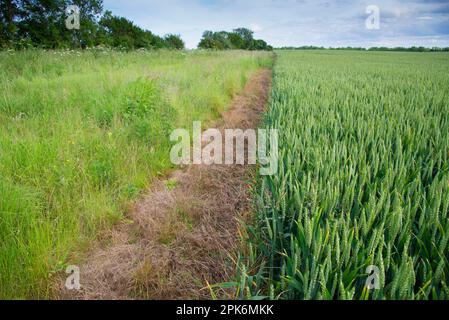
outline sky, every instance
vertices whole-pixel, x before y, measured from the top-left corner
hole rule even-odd
[[[367,1],[335,0],[128,0],[104,0],[104,8],[111,11],[116,15],[124,16],[139,26],[161,35],[170,33],[181,35],[188,49],[196,48],[205,30],[218,31],[228,31],[240,27],[246,27],[254,31],[255,38],[262,39],[276,47],[309,45],[329,47],[338,47],[347,46],[362,47],[385,46],[389,47],[404,46],[449,47],[449,0],[371,0]],[[379,28],[373,24],[377,18],[376,11],[367,11],[367,6],[377,6],[379,14]]]

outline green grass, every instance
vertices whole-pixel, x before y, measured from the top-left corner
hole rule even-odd
[[[449,160],[449,54],[300,51],[279,53],[275,70],[271,107],[266,117],[266,127],[279,129],[280,167],[276,176],[258,178],[257,199],[257,215],[253,224],[248,227],[249,242],[242,254],[238,294],[240,298],[266,297],[284,299],[449,299]],[[375,264],[380,270],[380,290],[366,291],[365,284],[367,279],[366,268]]]
[[[193,120],[206,121],[217,117],[256,69],[270,64],[271,55],[267,53],[229,52],[137,52],[125,53],[93,50],[84,52],[38,51],[0,53],[0,298],[48,298],[52,296],[52,278],[68,264],[76,264],[79,258],[99,232],[121,219],[126,208],[151,181],[153,177],[164,173],[172,167],[169,158],[169,133],[176,127],[190,127]]]

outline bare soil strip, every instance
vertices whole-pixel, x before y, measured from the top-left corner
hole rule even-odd
[[[251,202],[248,183],[253,171],[250,166],[235,165],[231,166],[211,166],[202,165],[187,167],[174,172],[165,180],[156,181],[143,197],[128,214],[128,223],[123,223],[114,229],[108,237],[108,243],[97,246],[81,267],[81,291],[67,291],[61,283],[60,297],[64,299],[126,299],[207,299],[211,297],[206,283],[219,283],[231,280],[236,267],[230,258],[235,255],[238,244],[238,220],[251,212]],[[260,70],[249,80],[242,93],[235,98],[229,111],[222,114],[222,120],[214,127],[247,129],[257,127],[268,100],[271,86],[271,70]]]

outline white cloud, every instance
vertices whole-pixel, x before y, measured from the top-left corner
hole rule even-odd
[[[259,32],[263,31],[263,28],[259,25],[255,23],[253,23],[250,25],[250,29],[254,32],[256,33]]]
[[[353,1],[349,0],[205,0],[135,0],[131,1],[111,0],[104,0],[105,9],[110,9],[116,14],[124,16],[132,20],[137,24],[158,34],[174,33],[182,36],[188,48],[195,48],[204,30],[216,31],[225,30],[229,31],[239,27],[248,27],[255,31],[256,36],[275,46],[298,46],[302,45],[337,46],[367,46],[384,44],[409,45],[449,46],[449,5],[440,0],[375,0],[381,11],[381,29],[371,33],[365,27],[366,7],[374,2],[370,0]],[[430,37],[437,39],[437,44],[430,41]]]

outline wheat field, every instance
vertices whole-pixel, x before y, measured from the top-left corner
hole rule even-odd
[[[247,226],[247,238],[241,256],[239,280],[236,284],[240,298],[304,299],[449,299],[449,208],[449,55],[441,54],[305,51],[279,51],[274,73],[272,100],[265,121],[265,127],[279,129],[280,166],[278,175],[259,178],[255,192],[257,211],[255,222]],[[378,269],[378,290],[367,290],[367,269],[370,265]]]

